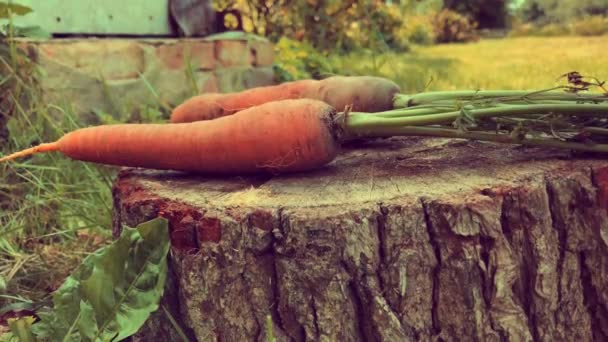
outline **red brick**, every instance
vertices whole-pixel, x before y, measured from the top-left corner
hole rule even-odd
[[[201,73],[196,73],[195,77],[198,88],[202,93],[212,93],[219,92],[218,81],[216,76],[210,72]]]
[[[218,69],[215,73],[217,78],[218,87],[221,92],[232,92],[257,87],[271,85],[275,84],[274,73],[272,67],[263,67],[259,68],[247,67],[235,67],[233,68]]]
[[[251,64],[251,56],[247,48],[247,42],[240,40],[219,40],[215,42],[215,52],[218,63],[225,67],[240,66],[247,66]]]
[[[276,84],[274,71],[272,67],[260,67],[256,68],[251,68],[244,73],[243,79],[245,88],[252,88],[272,85]]]
[[[192,67],[196,70],[209,70],[215,67],[214,47],[213,43],[189,40],[180,41],[180,42],[164,44],[157,47],[156,54],[166,67],[170,69],[183,69],[187,66],[186,62],[188,57],[190,59]]]
[[[274,47],[272,43],[268,41],[254,40],[249,43],[251,56],[252,56],[252,66],[269,66],[273,64],[274,60]]]
[[[39,52],[45,55],[49,58],[61,64],[75,69],[85,74],[95,77],[101,75],[107,80],[116,80],[137,78],[144,68],[144,55],[142,47],[135,42],[122,40],[92,40],[83,41],[70,41],[58,43],[57,42],[41,43],[39,46]]]

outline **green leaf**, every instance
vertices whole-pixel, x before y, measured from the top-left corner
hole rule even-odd
[[[274,332],[272,316],[271,315],[267,315],[266,318],[266,341],[269,342],[276,342],[276,337],[274,336]]]
[[[97,334],[98,334],[96,318],[95,317],[95,312],[93,308],[90,304],[83,300],[81,300],[80,305],[80,319],[78,325],[82,339],[92,341]],[[92,322],[95,324],[88,324]]]
[[[25,6],[17,4],[4,2],[0,2],[0,19],[8,18],[10,13],[10,15],[16,15],[21,16],[29,13],[33,11],[30,7]]]
[[[130,336],[139,330],[151,313],[157,310],[164,288],[167,272],[166,258],[169,248],[168,223],[165,219],[159,218],[139,225],[136,229],[125,228],[118,240],[88,256],[76,270],[55,293],[53,299],[54,307],[52,312],[40,313],[41,321],[33,326],[35,334],[39,337],[54,341],[118,341]]]
[[[30,316],[26,316],[16,319],[8,319],[8,323],[11,330],[13,336],[16,336],[18,341],[23,342],[36,342],[35,338],[31,331],[31,327],[35,319],[34,317]]]

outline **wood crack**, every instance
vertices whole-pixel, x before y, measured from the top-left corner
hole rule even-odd
[[[240,273],[241,280],[246,288],[246,294],[244,300],[249,306],[250,312],[254,313],[254,317],[256,310],[256,305],[252,302],[251,298],[252,292],[252,287],[249,283],[245,277],[244,273]],[[264,326],[264,322],[260,323],[255,316],[253,320],[256,324],[255,331],[252,333],[257,337],[254,339],[259,340],[261,335],[263,331],[262,326]]]
[[[427,200],[423,199],[420,199],[421,206],[422,205],[426,229],[429,236],[429,243],[431,244],[436,260],[436,265],[433,270],[432,301],[432,335],[439,335],[441,331],[438,315],[439,297],[439,289],[440,285],[439,276],[442,266],[442,262],[438,238],[435,233],[430,219]]]
[[[382,269],[386,267],[386,257],[384,252],[386,244],[385,243],[385,238],[386,222],[388,213],[388,209],[379,204],[378,209],[379,215],[377,216],[376,223],[377,230],[376,230],[378,241],[378,254],[379,264],[376,270],[376,276],[377,276],[381,293],[384,295],[385,289],[384,283],[380,273]],[[393,308],[390,308],[394,311],[397,311]]]
[[[587,308],[591,321],[593,336],[595,341],[608,341],[608,328],[605,323],[608,317],[608,311],[604,305],[599,300],[599,295],[596,288],[593,285],[591,272],[586,263],[586,255],[584,251],[579,254],[579,261],[581,269],[580,277],[583,288],[583,296],[585,307]]]
[[[313,317],[313,326],[315,330],[315,337],[320,340],[319,316],[318,318],[316,303],[314,296],[311,296],[309,303],[310,306],[312,311]]]
[[[546,190],[548,198],[553,230],[554,229],[558,235],[558,247],[559,255],[556,266],[557,282],[557,308],[554,312],[554,322],[559,322],[558,316],[560,311],[560,307],[562,303],[562,277],[567,247],[567,233],[563,225],[563,218],[558,216],[559,211],[555,190],[549,179],[545,178]]]
[[[353,280],[350,281],[348,285],[348,289],[351,295],[353,303],[355,308],[355,312],[357,317],[357,321],[358,333],[361,341],[378,341],[377,337],[372,334],[370,326],[371,321],[370,316],[367,311],[363,301],[361,297],[362,295],[359,283],[359,279],[353,276]]]
[[[269,253],[271,257],[271,292],[271,298],[274,300],[270,307],[271,312],[273,319],[273,324],[276,324],[281,330],[285,331],[284,324],[282,318],[278,309],[278,303],[280,303],[280,296],[278,284],[278,274],[276,261],[277,257],[276,247],[277,237],[272,231],[271,234],[271,239]],[[283,229],[283,208],[279,208],[277,211],[277,217],[278,225],[277,229],[282,235]]]
[[[525,315],[527,328],[533,341],[537,341],[538,337],[533,310],[533,304],[534,275],[536,272],[536,265],[538,262],[532,252],[530,230],[534,229],[534,218],[529,215],[526,210],[526,205],[535,205],[531,202],[524,202],[529,200],[522,195],[523,188],[518,188],[512,193],[506,194],[502,199],[499,223],[501,232],[504,237],[509,249],[511,249],[516,260],[518,272],[516,278],[511,287],[511,293],[514,305],[521,308],[521,312]]]
[[[387,256],[385,255],[386,241],[386,224],[388,213],[388,209],[381,204],[379,204],[379,215],[377,217],[377,236],[379,243],[378,250],[379,264],[375,274],[380,291],[379,295],[383,298],[391,312],[395,317],[399,317],[399,311],[386,295],[386,291],[391,291],[385,285],[381,273],[387,266]],[[399,319],[402,330],[403,328],[403,323]]]

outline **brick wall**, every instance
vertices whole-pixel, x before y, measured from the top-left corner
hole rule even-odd
[[[221,34],[198,39],[57,39],[43,41],[25,40],[20,42],[43,70],[40,80],[46,101],[60,105],[69,103],[78,115],[84,115],[96,110],[112,113],[116,105],[127,109],[136,105],[161,102],[173,106],[196,93],[207,92],[230,92],[258,86],[274,84],[273,64],[273,44],[260,37],[233,33],[228,36]]]

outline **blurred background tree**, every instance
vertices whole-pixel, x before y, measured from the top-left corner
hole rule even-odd
[[[323,58],[331,54],[347,54],[353,51],[366,51],[372,55],[380,55],[389,51],[407,52],[415,45],[429,45],[437,43],[462,43],[478,41],[480,37],[531,36],[561,36],[565,35],[594,36],[608,33],[608,0],[383,0],[215,0],[215,9],[227,13],[225,19],[234,23],[242,22],[243,30],[267,37],[277,44],[278,68],[284,60],[286,68],[294,68],[293,58],[297,55],[299,70],[292,77],[316,76],[333,71],[324,67]],[[240,20],[231,17],[231,11],[239,14]]]
[[[393,49],[407,50],[407,44],[399,39],[395,32],[402,24],[405,12],[409,5],[409,0],[399,4],[376,0],[276,0],[228,1],[220,0],[215,2],[216,9],[223,11],[230,8],[236,8],[242,13],[245,30],[265,36],[274,41],[284,38],[310,42],[315,48],[322,51],[351,49],[360,47],[367,48],[381,48],[383,44]]]
[[[445,8],[459,13],[469,18],[473,21],[477,23],[477,27],[481,29],[489,29],[506,28],[508,17],[509,17],[508,6],[510,2],[509,0],[445,0],[443,6]]]
[[[561,22],[562,23],[567,22],[573,19],[589,16],[604,16],[608,15],[608,0],[525,0],[522,5],[518,13],[523,21],[536,22],[540,24],[555,23]]]

